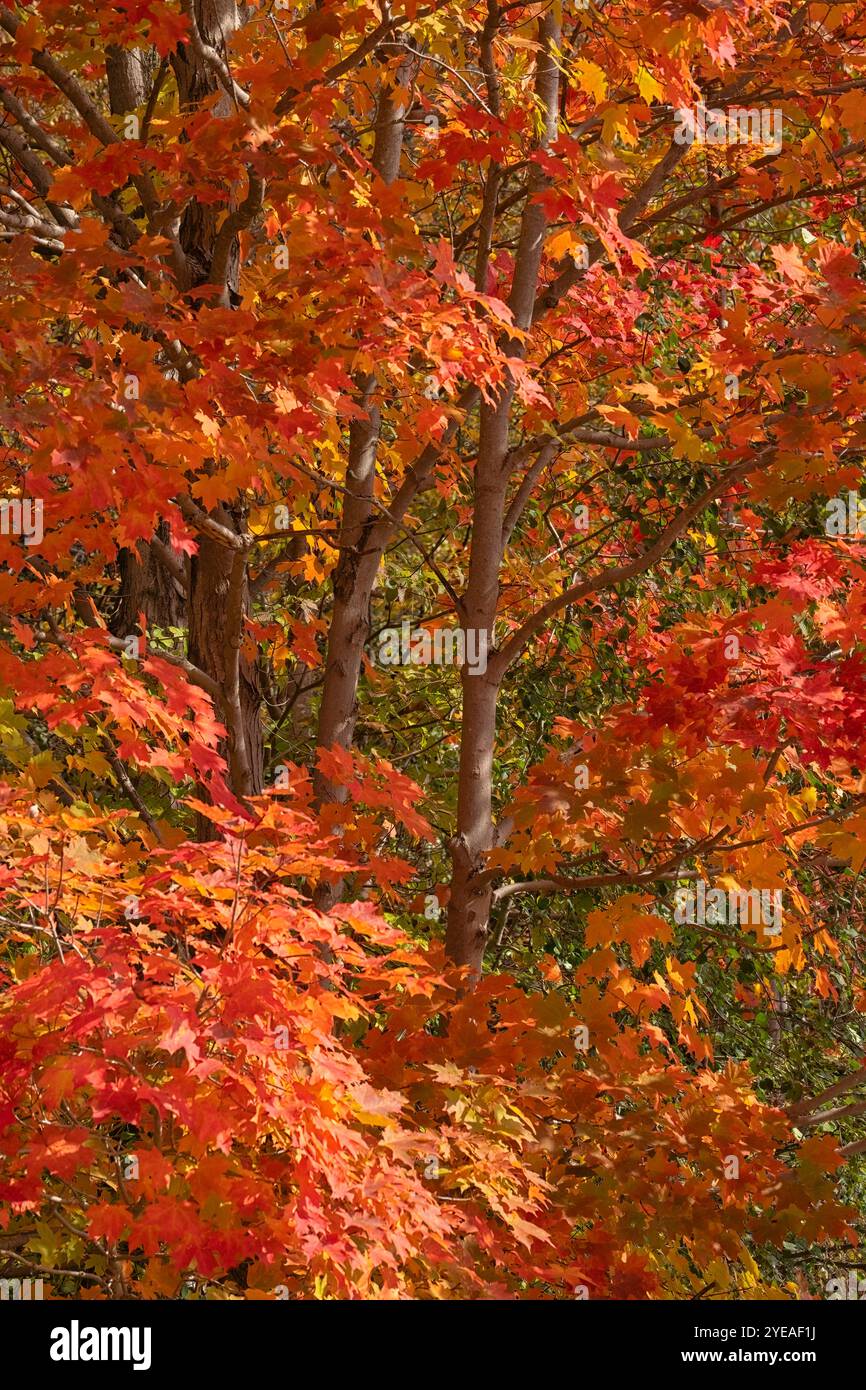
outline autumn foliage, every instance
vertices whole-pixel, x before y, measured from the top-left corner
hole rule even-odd
[[[55,1298],[624,1299],[810,1297],[861,1237],[866,963],[862,948],[866,586],[857,500],[866,445],[863,18],[860,8],[763,0],[571,3],[129,0],[106,6],[36,0],[0,12],[0,1276],[41,1273]],[[677,114],[697,106],[774,112],[780,136],[678,141]],[[678,911],[697,884],[728,899],[763,891],[785,906],[778,927]],[[438,659],[436,637],[475,636],[483,663]],[[826,523],[831,499],[844,499],[846,526]]]
[[[490,975],[474,992],[461,992],[438,955],[414,946],[364,902],[318,914],[297,894],[296,879],[335,865],[303,807],[269,807],[220,847],[187,844],[137,861],[104,823],[63,816],[48,843],[37,824],[4,813],[4,830],[20,852],[6,877],[5,914],[43,900],[45,869],[51,864],[43,931],[53,932],[74,911],[75,933],[51,961],[20,955],[4,999],[1,1042],[4,1200],[36,1230],[27,1247],[49,1266],[80,1269],[85,1293],[176,1297],[185,1285],[207,1296],[372,1297],[656,1296],[692,1289],[696,1270],[717,1280],[729,1260],[744,1291],[755,1291],[757,1270],[742,1237],[770,1240],[795,1231],[811,1241],[846,1230],[825,1169],[833,1145],[811,1140],[793,1171],[776,1157],[787,1130],[780,1116],[755,1103],[744,1068],[694,1074],[675,1058],[649,1017],[663,1010],[681,1020],[689,1006],[687,967],[648,987],[599,949],[588,958],[572,1004],[557,992],[528,994],[507,977]],[[587,1021],[598,1041],[592,1066],[576,1067],[574,1031]],[[743,1181],[726,1181],[722,1150],[743,1158]],[[123,899],[133,885],[140,896],[141,919],[128,923]]]

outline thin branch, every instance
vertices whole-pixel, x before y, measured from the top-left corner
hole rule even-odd
[[[0,84],[0,101],[27,134],[32,142],[52,159],[55,164],[62,167],[69,165],[69,158],[61,146],[46,132],[9,88]]]
[[[235,551],[231,567],[226,605],[225,632],[223,647],[223,658],[225,673],[221,691],[221,703],[229,737],[229,755],[233,788],[240,797],[253,792],[253,780],[240,693],[240,654],[244,632],[244,599],[246,583],[246,571],[249,549],[243,548]]]
[[[837,1121],[841,1119],[857,1116],[866,1113],[866,1100],[833,1108],[829,1110],[810,1114],[798,1121],[798,1128],[810,1128],[824,1123]]]
[[[683,880],[697,880],[697,872],[670,872],[647,870],[633,873],[615,871],[573,878],[556,876],[505,884],[494,890],[493,897],[494,902],[504,901],[514,896],[530,893],[547,894],[561,892],[579,892],[589,888],[612,886],[635,886],[657,882],[679,882]],[[475,882],[480,885],[484,881],[485,875],[479,875]]]
[[[761,456],[727,470],[689,506],[683,509],[644,552],[633,560],[606,568],[595,575],[574,585],[546,603],[517,629],[488,664],[488,679],[500,678],[532,638],[544,629],[549,619],[565,608],[591,595],[621,584],[651,568],[662,558],[673,543],[714,499],[725,492],[730,485],[758,467],[764,460],[765,450]]]
[[[250,107],[250,96],[234,79],[225,58],[210,44],[204,39],[199,28],[193,0],[183,0],[182,9],[189,22],[191,47],[198,57],[214,71],[220,83],[236,104],[246,110]]]
[[[114,772],[118,782],[124,792],[159,843],[163,843],[163,837],[156,822],[132,782],[126,769],[109,739],[105,738],[102,745],[106,757]]]
[[[213,253],[209,281],[219,287],[222,298],[226,299],[228,289],[227,282],[232,248],[239,232],[247,229],[261,211],[264,197],[264,181],[252,168],[248,168],[248,190],[246,198],[235,210],[226,216],[216,236]]]
[[[207,692],[216,703],[220,701],[220,688],[217,682],[205,672],[184,657],[161,650],[154,649],[150,653],[151,658],[158,658],[184,671],[190,681]],[[107,643],[111,650],[124,656],[127,652],[127,646],[123,639],[106,634]]]
[[[177,501],[177,506],[190,525],[216,543],[233,550],[247,552],[256,538],[249,533],[238,533],[223,525],[212,518],[188,496],[181,496]]]
[[[153,536],[150,541],[150,548],[152,552],[171,575],[177,584],[184,590],[188,589],[187,575],[182,563],[168,545],[163,542],[158,536]]]
[[[866,1084],[866,1067],[850,1073],[831,1085],[814,1097],[797,1102],[789,1107],[787,1111],[788,1115],[793,1118],[804,1117],[811,1114],[826,1102],[855,1089],[862,1084]]]
[[[538,479],[555,457],[561,446],[557,440],[550,439],[540,447],[535,461],[526,473],[508,507],[502,526],[502,549],[505,550],[516,525],[530,497]],[[512,472],[532,450],[521,450],[506,462]]]

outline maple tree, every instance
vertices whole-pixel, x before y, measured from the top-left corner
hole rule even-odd
[[[864,19],[859,7],[765,0],[618,2],[119,0],[109,8],[39,0],[0,11],[0,374],[0,1274],[44,1273],[56,1298],[742,1298],[807,1296],[851,1258],[863,1221],[866,964],[862,952],[866,588],[857,503],[866,441]],[[785,905],[774,925],[681,911],[705,896]],[[827,502],[843,498],[844,524],[828,525]]]

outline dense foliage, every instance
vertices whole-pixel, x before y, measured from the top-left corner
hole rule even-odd
[[[110,5],[33,0],[0,14],[0,1277],[43,1276],[55,1298],[734,1298],[819,1296],[856,1256],[866,1200],[866,971],[860,879],[866,856],[866,662],[860,488],[866,444],[865,19],[861,7],[762,0],[477,0],[116,0]]]

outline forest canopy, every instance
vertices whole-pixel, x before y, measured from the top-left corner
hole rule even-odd
[[[840,1296],[866,1217],[866,962],[861,876],[866,859],[864,459],[866,448],[866,17],[860,5],[757,0],[250,0],[34,0],[0,12],[0,1280],[42,1279],[57,1299],[795,1299]]]

